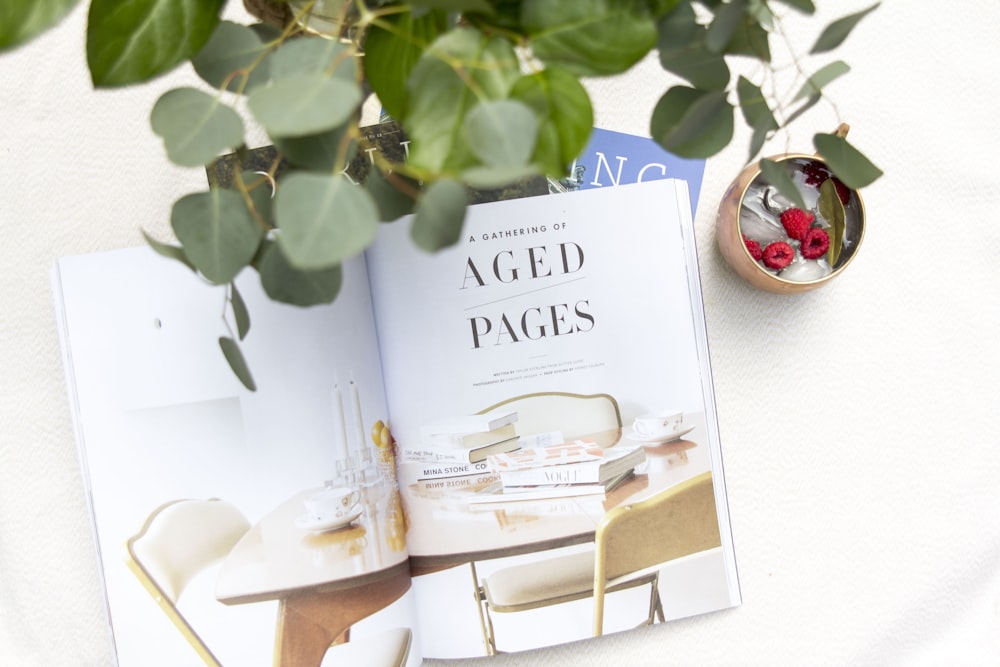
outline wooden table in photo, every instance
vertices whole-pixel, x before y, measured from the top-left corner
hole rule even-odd
[[[289,499],[267,515],[244,536],[223,562],[216,584],[216,597],[225,604],[238,604],[271,600],[279,600],[274,661],[275,667],[318,667],[328,647],[333,641],[346,635],[352,624],[388,606],[403,596],[410,586],[410,574],[404,545],[405,525],[398,495],[395,491],[368,489],[362,501],[363,514],[348,527],[330,532],[309,532],[297,526],[296,521],[304,512],[303,498],[305,491]]]
[[[568,497],[542,501],[518,501],[491,503],[487,506],[471,505],[464,500],[470,490],[451,491],[447,488],[428,488],[428,484],[406,484],[401,479],[401,490],[411,526],[427,526],[423,531],[411,530],[406,536],[414,575],[433,572],[467,563],[554,549],[592,541],[598,524],[606,512],[614,507],[637,501],[712,469],[704,419],[695,417],[690,422],[695,428],[679,439],[661,445],[644,447],[647,457],[643,472],[626,481],[604,496]],[[636,445],[623,437],[622,428],[587,436],[605,447]]]

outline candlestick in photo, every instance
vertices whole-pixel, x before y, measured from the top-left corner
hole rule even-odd
[[[342,461],[346,461],[349,455],[348,446],[348,442],[342,392],[338,384],[335,383],[333,391],[333,410],[335,423],[334,424],[336,443],[337,458]]]

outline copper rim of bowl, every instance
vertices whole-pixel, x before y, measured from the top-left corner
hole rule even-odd
[[[823,277],[814,280],[802,281],[789,280],[768,271],[756,260],[750,255],[745,243],[740,243],[743,254],[748,262],[754,265],[761,274],[779,283],[802,290],[808,287],[818,286],[830,280],[838,275],[853,261],[861,246],[864,238],[866,223],[866,214],[863,200],[858,189],[849,189],[857,199],[860,217],[859,233],[854,248],[842,264]],[[752,177],[747,180],[739,194],[735,223],[738,232],[742,239],[742,230],[740,220],[740,213],[746,193],[761,174],[761,168],[757,162]],[[785,162],[790,160],[801,159],[816,161],[828,167],[826,161],[816,154],[792,153],[766,158],[775,162]]]

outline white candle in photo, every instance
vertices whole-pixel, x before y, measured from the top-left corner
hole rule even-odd
[[[334,423],[338,459],[347,461],[348,455],[348,443],[342,393],[338,385],[335,385],[333,392],[333,402],[335,425]]]
[[[359,393],[357,383],[351,378],[350,383],[352,400],[354,405],[355,417],[355,423],[357,435],[357,445],[359,454],[366,449],[365,429],[364,424]]]

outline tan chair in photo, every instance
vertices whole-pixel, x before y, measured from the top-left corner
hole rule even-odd
[[[126,564],[204,662],[211,667],[221,667],[221,663],[178,609],[177,602],[188,583],[201,571],[224,558],[251,526],[248,521],[235,505],[218,499],[185,499],[167,503],[153,511],[139,532],[127,540],[125,547]],[[391,630],[339,644],[331,645],[323,659],[335,665],[350,665],[358,667],[402,667],[407,662],[413,634],[408,628],[396,628]]]
[[[486,621],[484,639],[491,654],[497,651],[491,612],[518,612],[590,597],[594,597],[593,636],[603,634],[605,594],[647,584],[651,586],[648,615],[643,624],[652,624],[657,617],[663,623],[664,616],[659,594],[659,569],[671,560],[721,546],[721,542],[711,473],[707,472],[659,492],[644,500],[611,509],[597,526],[593,550],[518,565],[497,571],[483,579],[479,588],[479,603],[485,607]]]
[[[514,397],[495,404],[481,411],[485,413],[501,408],[514,409],[518,412],[517,433],[522,436],[555,431],[561,431],[565,440],[570,440],[585,435],[617,429],[622,425],[621,413],[616,400],[610,394],[593,394],[587,395],[564,392],[541,392]]]

